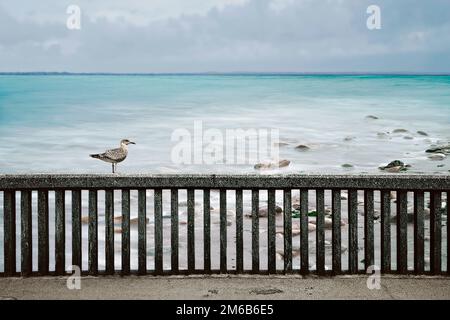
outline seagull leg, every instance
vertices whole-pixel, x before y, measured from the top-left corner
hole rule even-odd
[[[112,173],[115,173],[115,165],[116,164],[112,163]]]

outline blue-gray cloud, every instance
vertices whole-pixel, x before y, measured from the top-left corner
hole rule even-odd
[[[166,7],[159,16],[153,12],[152,2],[132,1],[120,7],[118,1],[96,1],[94,6],[82,1],[78,1],[83,13],[81,31],[70,31],[65,28],[65,8],[69,3],[58,1],[44,0],[39,7],[30,7],[23,1],[12,5],[0,0],[0,71],[60,71],[83,72],[205,72],[209,71],[228,72],[238,71],[293,72],[362,71],[387,72],[450,72],[450,0],[415,1],[407,0],[234,0],[228,6],[226,0],[215,0],[219,7],[203,5],[208,1],[193,0],[195,10],[189,8],[173,10],[172,16],[170,7]],[[371,31],[366,28],[366,9],[371,3],[381,6],[382,20],[382,29]],[[174,9],[178,0],[171,0]]]

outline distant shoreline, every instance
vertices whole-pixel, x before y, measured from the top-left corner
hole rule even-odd
[[[111,72],[113,73],[105,72],[49,72],[37,71],[35,72],[0,72],[0,75],[29,76],[43,75],[54,76],[68,75],[71,76],[450,76],[450,72],[436,73],[395,72],[391,73],[375,72],[188,72],[172,73],[168,72],[154,73],[119,73]]]

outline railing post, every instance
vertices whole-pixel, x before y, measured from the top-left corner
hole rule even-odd
[[[105,192],[105,252],[106,268],[105,272],[110,275],[114,273],[114,226],[113,222],[114,214],[114,190],[108,188]]]
[[[308,189],[300,189],[300,239],[301,261],[301,265],[300,272],[303,274],[307,274],[309,271],[309,244],[308,240],[309,236],[308,221]]]
[[[324,189],[316,189],[316,210],[317,214],[316,219],[316,267],[318,275],[325,275],[325,239],[324,220],[325,216],[324,195]]]
[[[358,191],[354,189],[350,189],[348,192],[348,205],[349,227],[349,272],[352,274],[356,274],[358,271],[358,227],[357,223],[358,223],[357,219],[358,215],[357,211],[358,201]]]
[[[441,200],[441,191],[431,191],[430,194],[430,269],[432,274],[440,274],[441,270]]]
[[[259,189],[253,189],[252,192],[252,273],[258,273],[260,268],[259,255]]]
[[[122,189],[121,194],[122,192],[122,252],[122,258],[121,256],[122,264],[122,275],[126,275],[130,274],[130,189]]]
[[[56,275],[64,275],[65,271],[65,191],[60,189],[55,191],[55,271]]]
[[[4,245],[4,268],[6,276],[13,276],[16,272],[16,192],[13,190],[5,190],[4,193]]]
[[[147,220],[146,213],[146,189],[139,189],[138,192],[138,272],[141,276],[147,273],[147,245],[146,226]]]
[[[227,218],[226,189],[220,189],[220,201],[219,199],[220,205],[220,273],[227,273]]]
[[[81,202],[81,190],[73,190],[72,193],[72,265],[78,266],[81,271],[82,265],[82,259],[81,240],[82,242],[81,233],[81,209],[82,211]]]
[[[332,268],[334,274],[340,274],[342,269],[341,262],[341,191],[334,189],[332,191]]]
[[[163,238],[162,207],[162,190],[158,188],[159,189],[155,189],[154,201],[155,219],[154,227],[155,237],[155,272],[158,276],[163,274]]]
[[[292,273],[292,214],[291,210],[292,206],[291,199],[291,189],[284,189],[284,197],[283,201],[284,207],[283,211],[284,213],[284,220],[283,218],[284,226],[284,273]]]
[[[21,193],[21,272],[22,276],[27,276],[31,275],[32,269],[32,198],[32,194],[30,190],[22,190]]]
[[[402,190],[397,192],[397,272],[403,274],[407,273],[407,192]]]
[[[236,192],[236,269],[237,273],[242,273],[244,268],[243,265],[243,190],[239,188]]]
[[[171,189],[171,269],[172,273],[177,274],[179,270],[179,255],[178,257],[179,251],[178,249],[179,245],[179,230],[178,223],[179,225],[178,212],[178,189]]]
[[[381,273],[387,273],[391,271],[391,235],[390,228],[391,230],[390,219],[391,207],[390,192],[389,190],[381,190]]]
[[[424,274],[424,191],[415,191],[414,194],[414,270],[416,274]]]
[[[210,219],[210,211],[211,207],[210,202],[210,190],[206,188],[203,192],[203,223],[204,250],[204,269],[206,273],[211,273],[211,242],[210,229],[211,231],[210,224],[211,226]]]
[[[276,220],[275,189],[269,189],[268,192],[268,272],[273,275],[276,271],[276,237],[275,239],[276,233]]]
[[[49,271],[49,213],[48,194],[48,190],[38,190],[38,270],[40,275],[47,275]]]
[[[374,265],[374,194],[373,190],[364,190],[364,212],[365,216],[364,223],[364,248],[365,256],[364,261],[366,272],[369,267]]]
[[[195,212],[195,193],[194,189],[188,189],[187,194],[188,223],[187,227],[188,231],[187,238],[188,245],[187,249],[188,261],[188,272],[192,274],[195,270]]]
[[[88,267],[90,275],[97,275],[98,271],[98,194],[97,190],[89,190],[89,212],[88,216],[89,224],[88,228],[89,236],[88,243],[89,241],[89,250]]]

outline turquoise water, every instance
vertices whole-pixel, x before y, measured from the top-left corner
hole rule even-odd
[[[288,144],[279,149],[280,158],[290,160],[292,164],[282,172],[378,172],[378,166],[397,158],[413,165],[412,172],[448,172],[450,165],[448,158],[441,161],[430,161],[423,151],[431,145],[450,142],[450,76],[414,76],[264,75],[23,75],[0,75],[0,173],[25,172],[110,172],[110,166],[87,156],[116,146],[121,138],[130,138],[138,143],[131,147],[128,159],[118,167],[120,172],[254,172],[253,164],[183,165],[172,163],[171,152],[176,142],[171,141],[172,131],[182,128],[192,131],[195,120],[201,120],[205,129],[214,128],[222,130],[237,128],[262,128],[279,130],[280,141]],[[294,150],[297,144],[306,144],[311,148],[307,153]],[[405,129],[410,132],[392,134],[393,129]],[[354,167],[346,170],[340,166],[346,162]],[[379,119],[366,119],[366,115],[376,115]],[[428,136],[417,134],[418,130],[427,132]]]

